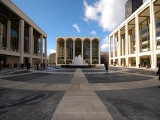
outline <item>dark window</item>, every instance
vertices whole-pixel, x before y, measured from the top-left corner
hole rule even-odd
[[[39,41],[37,36],[34,36],[34,54],[38,54],[39,48],[38,49],[39,45]]]
[[[7,36],[7,28],[6,30],[7,26],[6,28],[7,24],[7,19],[6,19],[2,16],[0,14],[0,37],[1,35],[0,39],[0,43],[1,45],[0,46],[5,47],[6,47],[7,42],[7,38],[6,40]]]
[[[17,24],[13,23],[11,25],[11,48],[15,50],[19,50],[19,28]]]
[[[27,52],[28,54],[29,50],[29,32],[25,30],[24,37],[24,52],[26,53]]]

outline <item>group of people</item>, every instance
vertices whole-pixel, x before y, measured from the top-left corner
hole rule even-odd
[[[5,68],[11,68],[11,67],[17,68],[18,64],[16,63],[15,62],[12,67],[12,64],[13,63],[2,64],[1,62],[1,66]]]
[[[36,67],[38,71],[39,69],[39,65],[40,67],[42,68],[40,69],[45,68],[45,63],[39,63],[37,60]]]

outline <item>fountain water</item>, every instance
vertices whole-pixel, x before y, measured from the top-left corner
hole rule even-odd
[[[79,56],[74,58],[72,62],[74,66],[75,65],[83,65],[83,59],[80,54]]]
[[[94,65],[90,65],[86,64],[85,59],[84,61],[81,55],[80,55],[76,57],[75,57],[72,62],[72,64],[66,65],[61,65],[61,67],[68,68],[92,68],[96,66]]]

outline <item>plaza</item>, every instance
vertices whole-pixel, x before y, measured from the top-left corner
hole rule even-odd
[[[56,38],[56,53],[52,55],[52,59],[50,59],[50,65],[47,65],[47,34],[38,26],[21,10],[10,0],[0,0],[0,74],[0,120],[140,120],[159,120],[160,116],[160,84],[156,71],[157,64],[160,58],[159,45],[159,28],[160,18],[159,10],[160,0],[148,0],[136,11],[130,16],[117,28],[110,34],[109,53],[109,69],[107,72],[104,66],[100,62],[100,38],[94,35],[99,35],[97,26],[95,29],[92,23],[93,31],[87,33],[93,35],[93,37],[81,37],[74,33],[77,37],[68,36],[66,37],[61,36]],[[40,1],[32,6],[38,10],[34,16],[38,16],[48,28],[52,28],[52,34],[55,34],[59,30],[58,34],[63,35],[63,30],[67,29],[67,35],[71,32],[82,32],[78,25],[80,25],[87,34],[86,24],[82,27],[82,22],[73,23],[73,25],[68,27],[63,23],[72,24],[66,21],[72,21],[77,13],[72,17],[67,14],[67,11],[70,7],[73,13],[73,7],[79,8],[80,3],[78,2],[72,6],[72,1],[60,3],[60,8],[58,5],[59,0],[55,1],[52,0],[48,1]],[[31,63],[31,69],[26,68],[22,69],[12,66],[16,63],[17,65]],[[96,6],[92,6],[84,0],[81,4],[84,4],[85,9],[94,7]],[[63,68],[63,64],[65,66],[73,65],[78,68]],[[98,19],[101,15],[98,8]],[[39,66],[39,63],[45,63],[44,66]],[[113,49],[111,49],[111,41],[113,41]],[[67,18],[62,18],[61,15],[65,17],[64,13],[66,14]],[[48,13],[50,13],[48,17],[43,17]],[[140,63],[141,68],[137,68]],[[81,65],[88,66],[82,68]],[[82,19],[86,21],[91,19]],[[57,23],[52,25],[48,23]],[[48,51],[54,51],[52,48]],[[98,5],[98,1],[94,5]],[[59,11],[55,15],[55,11]],[[58,22],[54,22],[55,18]],[[51,44],[48,41],[48,46]],[[6,65],[11,66],[6,68]],[[33,4],[35,0],[30,3]],[[148,69],[144,68],[146,65]],[[94,66],[91,68],[86,68],[89,67]],[[46,21],[46,19],[51,21]],[[2,64],[4,68],[2,69]]]
[[[56,67],[51,66],[46,69],[42,69],[38,70],[31,69],[30,71],[20,69],[12,70],[7,69],[0,71],[0,115],[0,119],[7,120],[32,120],[30,119],[39,120],[113,120],[131,120],[140,119],[144,120],[149,119],[159,120],[160,116],[160,101],[159,88],[160,84],[156,75],[156,71],[152,70],[128,68],[120,67],[109,67],[109,71],[106,73],[104,66],[97,66],[96,68],[88,69],[76,69]]]

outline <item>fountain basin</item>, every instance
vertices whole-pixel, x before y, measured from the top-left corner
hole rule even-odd
[[[93,68],[97,66],[95,65],[75,65],[69,64],[71,65],[61,65],[61,67],[66,68]]]

